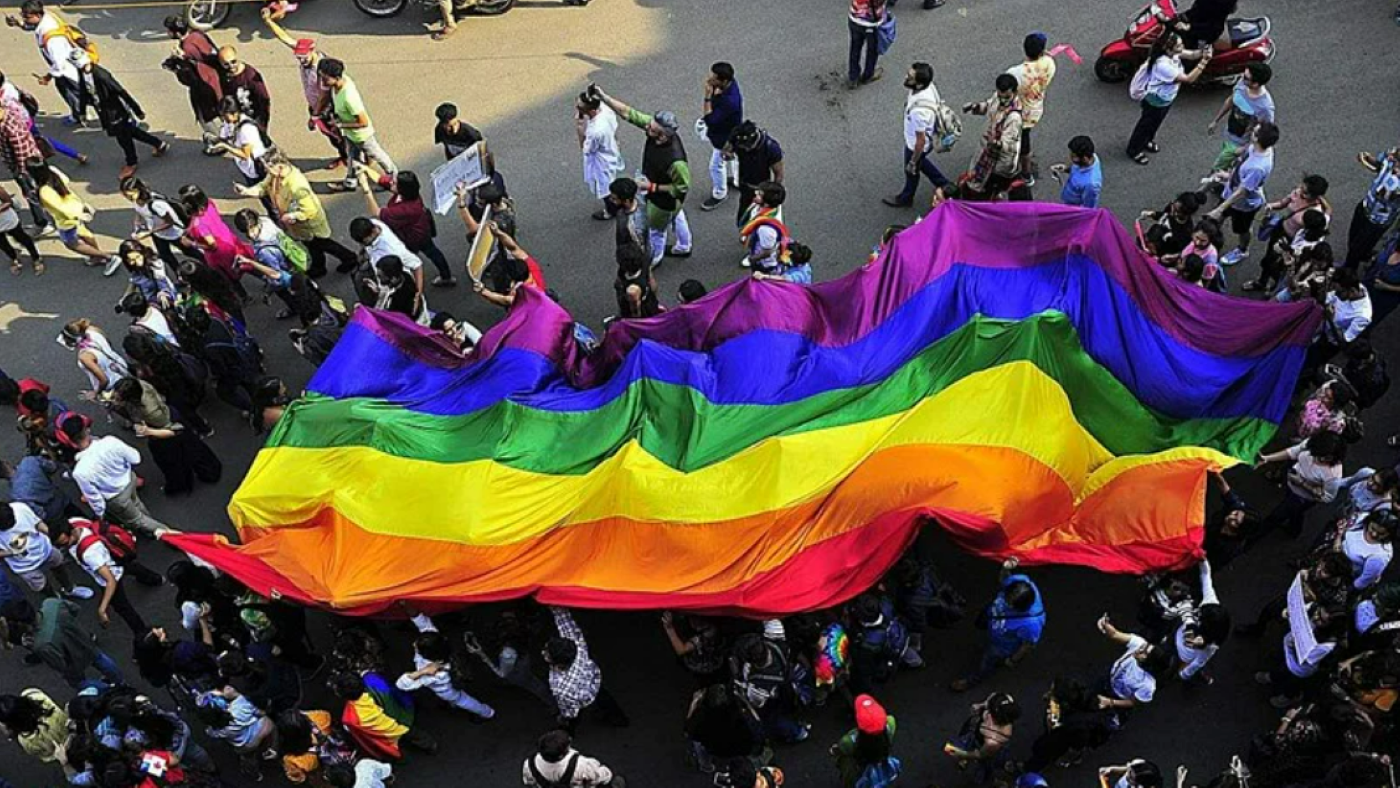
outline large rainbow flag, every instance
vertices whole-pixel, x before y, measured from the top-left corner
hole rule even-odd
[[[379,613],[401,599],[429,609],[533,594],[553,604],[618,608],[671,607],[761,615],[819,608],[846,600],[876,581],[931,519],[974,554],[1133,572],[1181,566],[1200,556],[1207,471],[1252,458],[1282,421],[1320,311],[1311,305],[1255,302],[1216,295],[1179,281],[1145,258],[1110,213],[1038,204],[994,206],[949,203],[898,236],[881,257],[836,281],[810,287],[745,280],[653,319],[614,323],[599,351],[585,357],[573,342],[569,314],[530,289],[469,357],[398,316],[360,309],[337,347],[275,430],[228,507],[243,545],[204,535],[173,540],[262,591],[359,614]]]

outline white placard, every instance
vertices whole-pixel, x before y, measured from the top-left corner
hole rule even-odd
[[[1313,653],[1317,646],[1317,642],[1308,612],[1302,585],[1302,572],[1299,572],[1289,590],[1287,599],[1290,630],[1293,636],[1295,651],[1301,661]]]
[[[474,144],[452,159],[435,169],[431,175],[434,193],[434,210],[439,215],[446,215],[452,208],[457,198],[456,189],[459,184],[465,184],[469,188],[474,188],[489,180],[490,175],[485,166],[485,141]]]

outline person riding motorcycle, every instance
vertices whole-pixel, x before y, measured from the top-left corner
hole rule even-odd
[[[1239,0],[1195,0],[1192,7],[1173,20],[1169,20],[1159,15],[1159,20],[1172,26],[1181,34],[1186,50],[1198,50],[1205,46],[1211,46],[1216,50],[1226,50],[1232,48],[1233,44],[1227,29],[1228,19],[1237,12]]]

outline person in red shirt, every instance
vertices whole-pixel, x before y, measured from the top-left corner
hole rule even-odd
[[[189,88],[191,95],[191,105],[197,119],[206,135],[218,136],[221,124],[217,109],[224,93],[219,67],[217,46],[207,34],[197,29],[192,29],[183,15],[171,15],[164,20],[164,26],[169,37],[177,41],[174,57],[188,64],[189,72],[181,82]],[[179,77],[180,71],[172,68]],[[206,147],[206,154],[212,154]]]
[[[488,289],[480,282],[474,282],[474,290],[489,302],[508,308],[514,303],[516,290],[521,287],[532,287],[543,293],[546,289],[543,273],[537,261],[509,235],[492,221],[491,228],[494,236],[506,254],[502,259],[506,279],[510,282],[508,292],[503,293]]]
[[[426,256],[439,272],[431,284],[436,287],[454,287],[457,282],[445,256],[435,242],[437,231],[434,219],[422,200],[420,181],[413,171],[400,171],[396,176],[388,204],[381,208],[366,178],[361,180],[361,192],[364,196],[369,215],[380,220],[397,236],[410,251]]]

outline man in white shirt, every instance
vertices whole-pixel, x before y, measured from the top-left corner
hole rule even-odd
[[[174,530],[151,515],[139,496],[135,467],[142,460],[139,452],[113,435],[93,440],[89,420],[85,418],[70,418],[62,421],[60,427],[77,452],[72,477],[89,506],[98,518],[106,518],[131,530],[156,538],[163,532]]]
[[[1348,345],[1370,326],[1372,317],[1372,304],[1369,294],[1354,269],[1340,268],[1333,275],[1333,291],[1328,294],[1324,305],[1327,317],[1324,329],[1328,340],[1339,349]]]
[[[592,215],[594,219],[604,221],[612,218],[615,212],[608,199],[610,185],[626,168],[615,137],[618,126],[618,118],[615,112],[586,90],[576,98],[576,131],[582,152],[584,181],[590,192],[595,198],[603,201],[603,207]]]
[[[907,207],[912,205],[918,187],[920,173],[929,178],[938,194],[950,183],[937,167],[931,156],[937,133],[937,109],[942,100],[933,82],[933,67],[928,63],[916,62],[909,69],[904,84],[909,90],[904,112],[904,136],[905,186],[897,196],[883,198],[884,203],[893,207]]]
[[[360,244],[368,258],[372,269],[380,259],[390,256],[397,257],[401,262],[405,271],[414,279],[419,294],[423,292],[423,279],[422,262],[416,254],[409,250],[391,229],[380,220],[366,217],[359,217],[351,221],[350,230],[351,237]]]
[[[584,756],[572,748],[571,736],[564,730],[554,730],[542,736],[538,745],[538,753],[526,759],[522,771],[523,783],[527,786],[560,785],[576,788],[625,788],[626,781],[596,759]]]
[[[46,571],[53,573],[55,582],[65,595],[77,599],[88,599],[94,595],[90,588],[73,585],[67,574],[62,552],[54,549],[47,527],[36,512],[28,504],[13,502],[6,505],[0,503],[0,555],[12,571],[33,591],[40,592],[48,587]]]
[[[105,628],[110,622],[108,608],[115,610],[137,637],[142,636],[152,630],[126,595],[122,581],[128,567],[140,571],[148,585],[160,585],[160,582],[150,582],[151,575],[157,581],[162,581],[161,576],[131,561],[124,564],[116,560],[107,542],[97,535],[90,521],[76,519],[55,521],[50,527],[52,540],[59,547],[67,550],[76,563],[88,573],[102,590],[97,613],[100,622]]]
[[[26,0],[21,4],[19,17],[7,16],[6,21],[9,26],[18,27],[34,33],[38,48],[48,67],[48,73],[38,78],[39,82],[46,85],[52,82],[71,111],[71,115],[63,120],[64,125],[73,126],[82,124],[85,119],[86,111],[82,97],[79,68],[87,63],[89,57],[63,33],[65,23],[52,13],[45,10],[44,4],[39,0]]]

